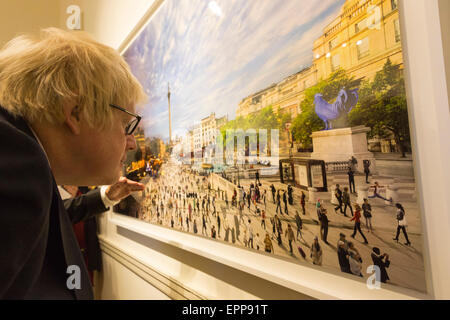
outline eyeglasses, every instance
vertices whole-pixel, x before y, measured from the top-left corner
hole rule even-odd
[[[129,122],[125,128],[125,131],[126,135],[132,135],[135,130],[137,127],[142,117],[136,114],[130,112],[123,108],[113,104],[110,104],[111,107],[115,108],[124,112],[134,117],[134,119]]]

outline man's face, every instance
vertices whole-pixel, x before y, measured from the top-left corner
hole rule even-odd
[[[111,184],[117,181],[121,175],[122,168],[126,159],[127,152],[136,148],[136,142],[133,135],[125,135],[125,128],[129,122],[134,118],[119,109],[112,108],[113,116],[113,121],[112,126],[101,131],[99,129],[91,128],[85,124],[82,133],[83,137],[83,159],[82,163],[84,164],[86,173],[92,179],[92,185],[104,185]],[[124,106],[125,109],[134,113],[134,108],[129,106]]]

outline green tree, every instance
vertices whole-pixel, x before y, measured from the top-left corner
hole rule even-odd
[[[292,126],[292,132],[295,140],[303,144],[304,147],[311,145],[312,141],[310,136],[312,132],[321,130],[325,128],[323,121],[318,116],[315,111],[314,98],[317,93],[323,94],[323,99],[330,103],[333,103],[337,96],[339,91],[344,87],[349,90],[354,88],[359,85],[360,81],[348,76],[344,70],[340,69],[330,75],[328,79],[321,80],[315,85],[305,90],[305,97],[300,105],[301,111],[293,121]],[[341,127],[347,125],[347,115],[343,115],[342,117],[333,122],[333,127]]]
[[[377,136],[381,138],[388,138],[393,137],[399,147],[403,157],[405,157],[406,149],[410,142],[409,128],[406,97],[404,80],[399,65],[395,65],[388,59],[383,68],[376,75],[373,81],[365,81],[361,87],[359,95],[360,96],[358,104],[349,114],[349,120],[351,125],[365,125],[371,127],[370,137]]]

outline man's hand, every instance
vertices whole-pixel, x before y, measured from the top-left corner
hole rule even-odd
[[[124,177],[121,177],[118,182],[114,184],[109,186],[106,190],[106,196],[112,201],[117,201],[121,200],[125,198],[135,191],[141,191],[145,189],[145,186],[142,184],[131,180]]]

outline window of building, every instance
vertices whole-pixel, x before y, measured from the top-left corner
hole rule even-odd
[[[397,9],[398,1],[399,0],[391,0],[391,4],[392,10],[393,10]]]
[[[340,64],[340,59],[339,54],[338,54],[331,56],[331,68],[332,72],[336,71],[339,68]]]
[[[365,38],[358,41],[357,44],[357,53],[358,59],[361,59],[369,55],[369,39],[370,38],[366,37]]]
[[[395,42],[399,42],[400,40],[400,30],[399,21],[397,18],[394,22],[395,38]]]
[[[329,43],[329,49],[331,50],[336,47],[338,43],[338,39],[336,38],[332,39]]]
[[[355,24],[355,33],[357,33],[364,29],[367,25],[367,18]]]

